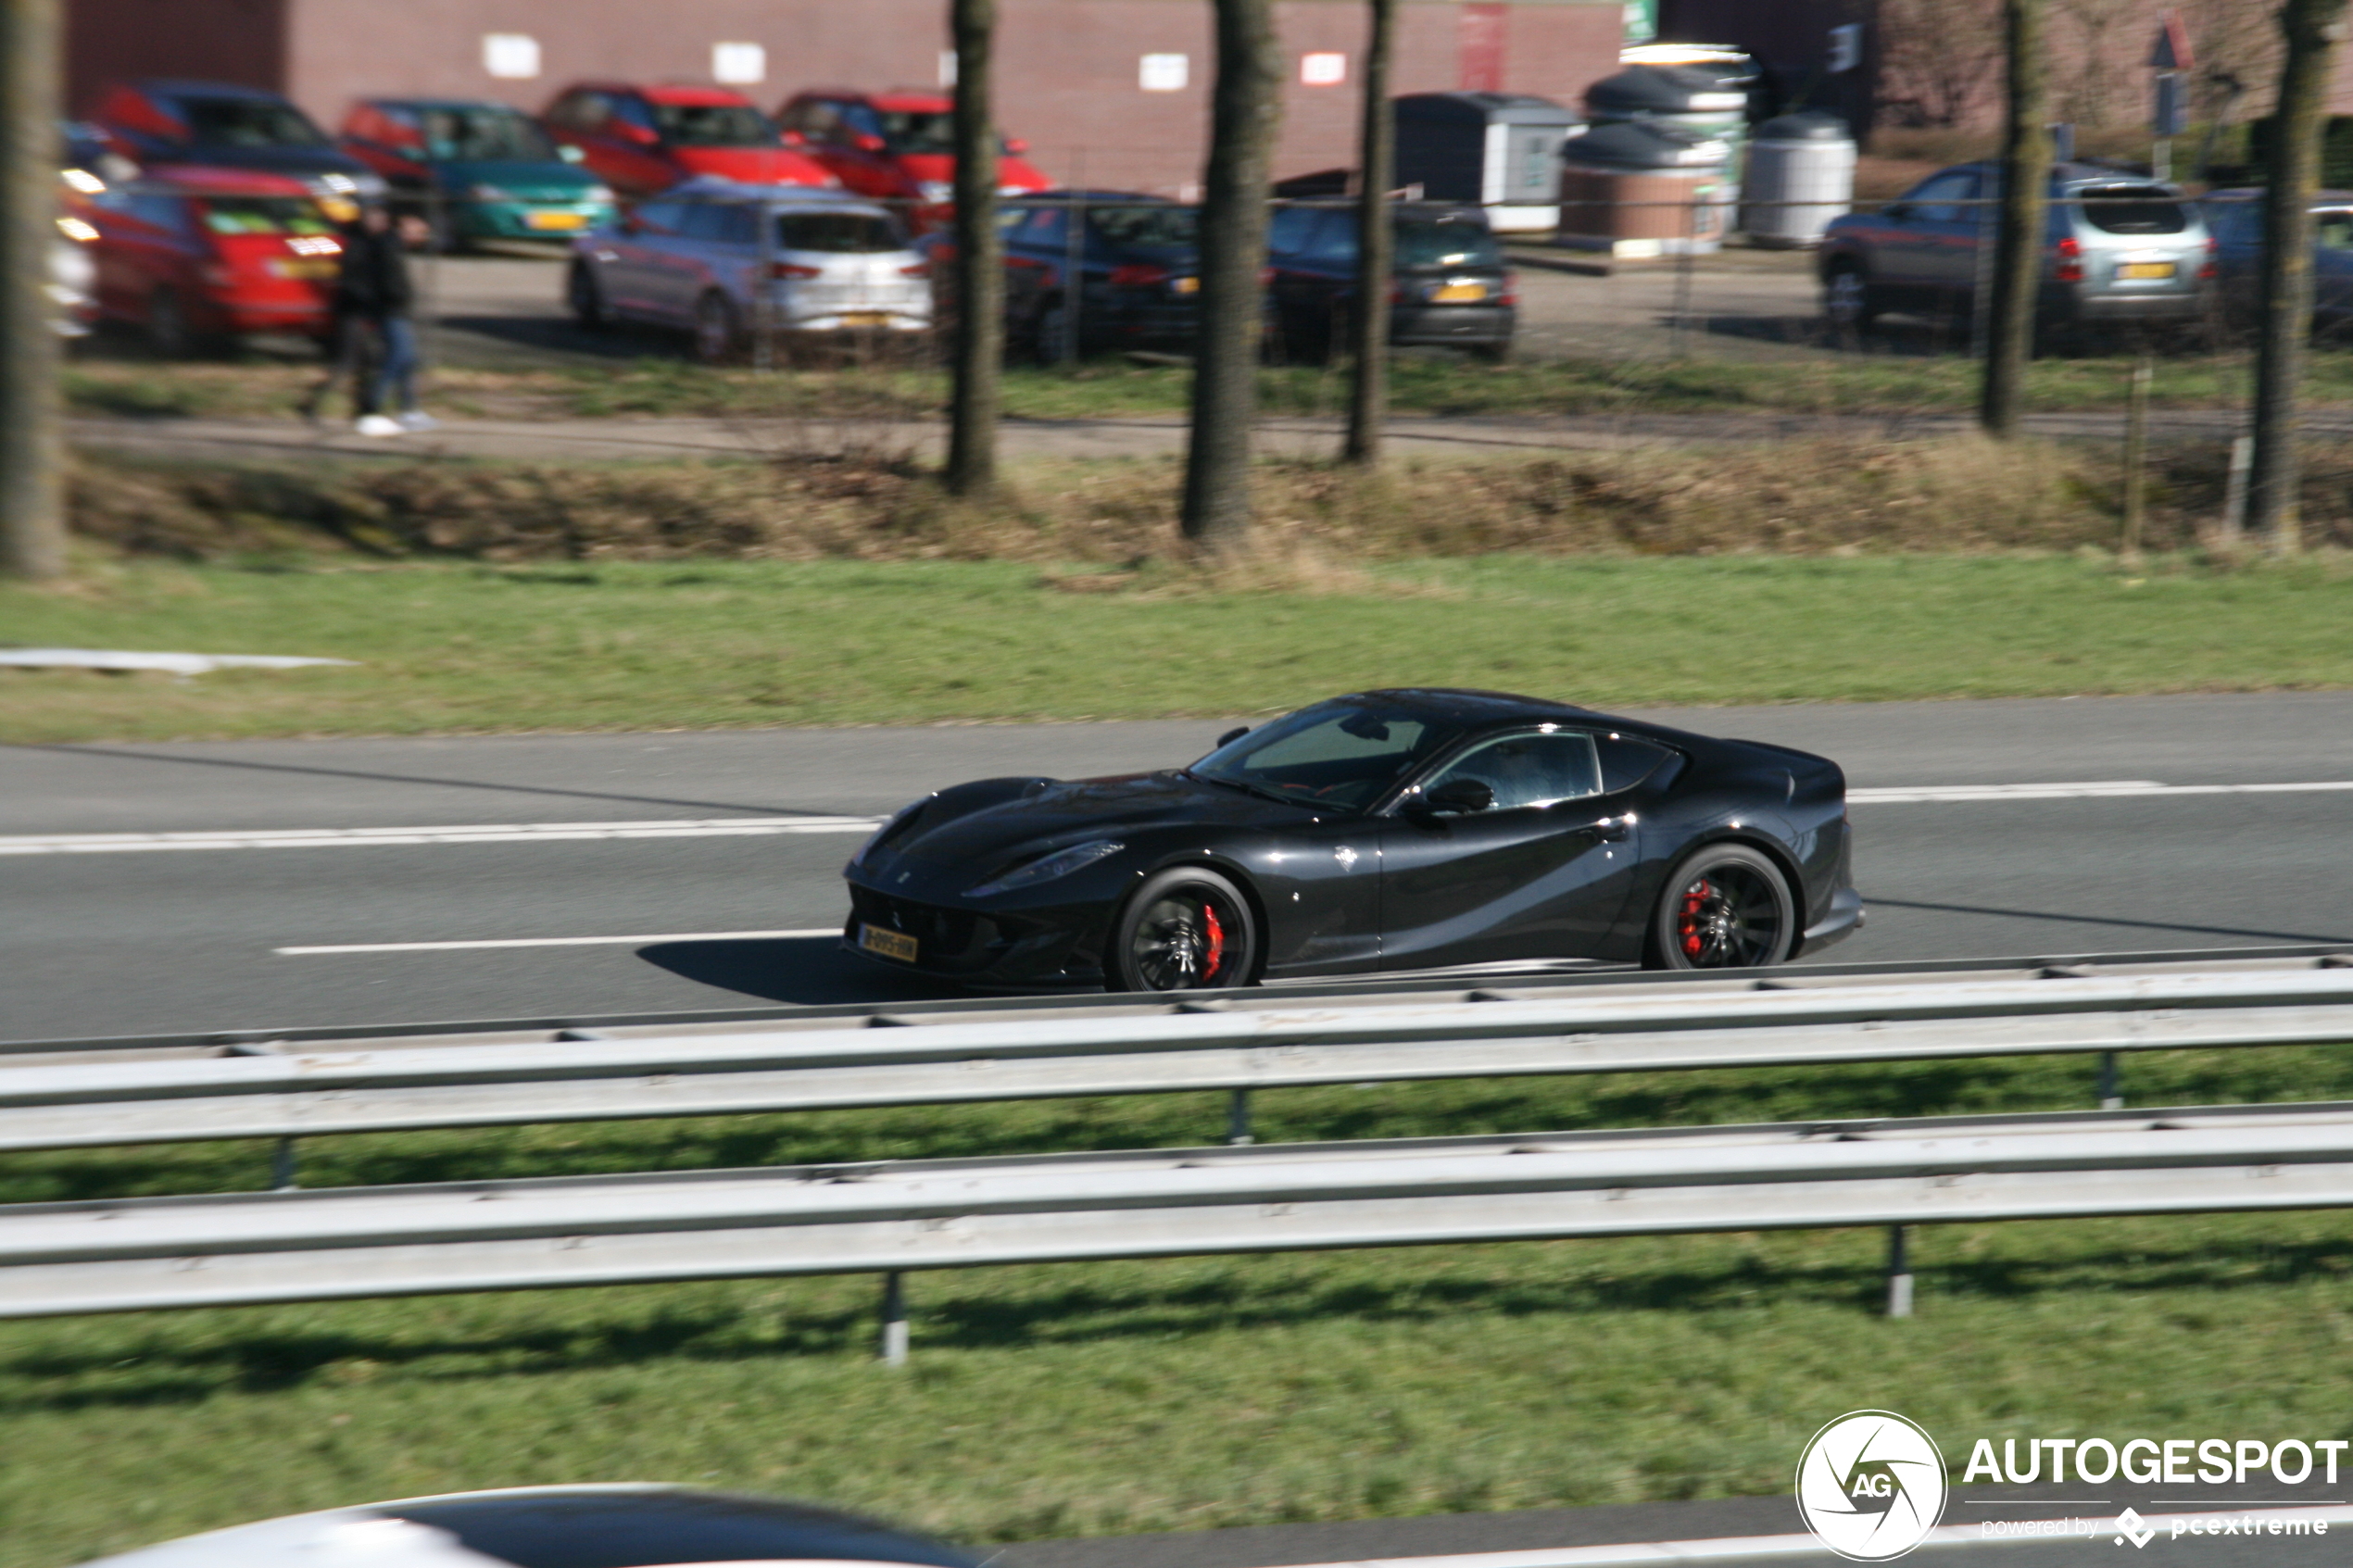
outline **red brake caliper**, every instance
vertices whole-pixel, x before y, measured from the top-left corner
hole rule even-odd
[[[1205,981],[1217,973],[1222,966],[1225,939],[1223,929],[1214,905],[1203,904],[1203,909],[1206,941],[1201,978]]]
[[[1699,932],[1699,922],[1709,889],[1706,882],[1703,880],[1687,892],[1683,900],[1682,918],[1680,923],[1683,949],[1688,956],[1697,957],[1702,949],[1702,940]]]

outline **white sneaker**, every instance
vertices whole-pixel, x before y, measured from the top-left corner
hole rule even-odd
[[[404,430],[412,433],[425,433],[439,429],[439,422],[429,415],[418,410],[411,410],[397,417],[397,421]]]
[[[354,428],[359,435],[372,437],[395,436],[404,433],[400,421],[381,414],[370,414],[358,420]]]

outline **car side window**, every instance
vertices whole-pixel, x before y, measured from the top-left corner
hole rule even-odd
[[[1593,735],[1577,731],[1517,733],[1485,741],[1446,766],[1423,786],[1426,795],[1457,779],[1475,779],[1490,786],[1495,810],[1533,808],[1602,793],[1601,770]]]
[[[1318,263],[1335,265],[1353,264],[1356,257],[1356,214],[1351,210],[1322,209],[1309,244],[1306,258]]]
[[[883,126],[880,118],[871,107],[862,104],[842,104],[840,110],[842,119],[850,133],[879,138],[883,137]]]
[[[589,132],[596,131],[606,118],[607,105],[602,95],[593,92],[582,91],[567,94],[548,112],[547,119],[557,124],[577,132]]]
[[[658,132],[659,128],[650,107],[633,95],[618,95],[607,99],[610,115],[613,120],[630,125],[646,132]]]
[[[1026,220],[1015,233],[1022,244],[1036,245],[1059,245],[1063,241],[1065,210],[1057,207],[1040,207],[1031,210]]]
[[[699,241],[717,242],[725,239],[726,216],[731,209],[720,204],[709,202],[698,202],[686,206],[678,230],[681,237]]]
[[[1629,788],[1659,774],[1664,782],[1671,781],[1680,765],[1680,756],[1669,748],[1643,739],[1613,733],[1594,736],[1601,764],[1604,792],[1612,793]]]
[[[1972,214],[1976,209],[1957,205],[1977,194],[1978,176],[1974,170],[1944,170],[1924,181],[1904,198],[1919,220],[1930,222],[1954,222]]]
[[[167,233],[180,234],[187,229],[185,202],[178,196],[156,194],[133,194],[127,203],[129,214],[136,220]]]
[[[2316,245],[2326,249],[2353,249],[2353,211],[2334,209],[2317,212],[2314,216]]]
[[[635,216],[639,229],[644,232],[659,234],[674,235],[682,232],[688,215],[688,204],[673,200],[658,200],[645,203],[637,208]]]
[[[1268,230],[1267,248],[1272,254],[1288,256],[1299,254],[1304,250],[1319,214],[1316,208],[1287,207],[1278,208],[1271,215]]]

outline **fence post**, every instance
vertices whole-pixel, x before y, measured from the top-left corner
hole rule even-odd
[[[297,1140],[290,1135],[277,1139],[272,1153],[271,1191],[295,1191],[299,1186],[297,1162],[298,1159]]]
[[[879,1343],[879,1361],[887,1367],[897,1368],[906,1364],[908,1358],[908,1325],[906,1318],[902,1274],[900,1271],[889,1271],[884,1277]]]
[[[2251,435],[2241,435],[2233,440],[2228,465],[2221,540],[2227,546],[2235,545],[2244,538],[2249,479],[2255,441]]]
[[[1692,279],[1693,253],[1696,243],[1699,197],[1695,190],[1688,195],[1685,205],[1685,229],[1684,241],[1677,264],[1672,329],[1672,357],[1679,359],[1685,356]]]
[[[1246,1146],[1255,1143],[1252,1127],[1250,1091],[1246,1088],[1235,1088],[1229,1093],[1227,1143],[1233,1146]]]
[[[1913,1315],[1913,1278],[1907,1259],[1907,1227],[1900,1224],[1888,1227],[1889,1249],[1887,1270],[1886,1316],[1891,1319],[1906,1319]]]
[[[2096,1090],[2101,1110],[2115,1110],[2124,1108],[2120,1092],[2119,1053],[2112,1049],[2102,1053]]]

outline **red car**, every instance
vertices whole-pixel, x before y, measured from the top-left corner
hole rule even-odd
[[[807,153],[787,147],[774,124],[740,94],[723,88],[583,83],[559,94],[541,117],[542,126],[558,144],[579,148],[588,169],[625,199],[640,199],[692,178],[709,176],[744,183],[837,187],[841,182]]]
[[[849,190],[870,197],[913,201],[918,228],[945,221],[954,178],[952,98],[941,93],[910,91],[873,94],[849,91],[811,91],[795,95],[777,116],[787,144],[803,146]],[[1052,188],[1052,182],[1024,158],[1025,142],[1004,141],[999,166],[999,188],[1006,195],[1023,194]]]
[[[335,226],[301,182],[284,175],[185,164],[154,170],[136,182],[93,195],[83,212],[94,229],[95,294],[104,318],[143,328],[159,354],[182,354],[206,339],[271,332],[323,337],[330,329],[331,303],[343,249]]]

